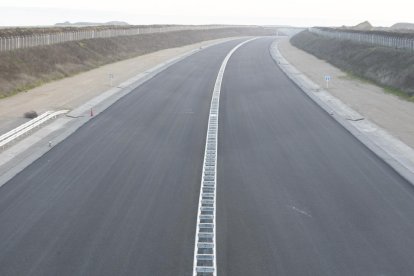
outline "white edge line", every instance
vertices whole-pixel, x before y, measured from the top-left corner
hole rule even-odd
[[[193,275],[197,276],[197,261],[198,241],[200,221],[201,210],[202,204],[202,197],[204,185],[204,175],[206,167],[206,160],[208,145],[208,138],[214,138],[214,170],[214,176],[213,185],[214,189],[213,196],[213,256],[213,270],[212,275],[217,276],[216,254],[216,193],[217,187],[216,186],[217,178],[217,157],[218,135],[219,102],[220,99],[221,85],[223,78],[225,69],[228,61],[234,52],[239,48],[245,44],[254,40],[258,38],[253,38],[239,44],[232,49],[227,55],[223,61],[218,73],[213,92],[210,108],[206,138],[204,157],[203,162],[203,166],[199,199],[197,215],[197,219],[195,239],[194,248],[193,271]],[[209,135],[210,130],[213,125],[217,128],[213,135]],[[211,117],[215,117],[215,121],[214,124],[211,120]]]

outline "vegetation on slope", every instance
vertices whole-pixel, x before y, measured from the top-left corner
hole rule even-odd
[[[102,38],[62,43],[53,45],[36,47],[0,53],[0,98],[8,96],[40,85],[44,83],[66,77],[107,64],[164,49],[183,46],[207,40],[238,36],[253,35],[266,35],[275,34],[274,30],[266,29],[259,27],[251,27],[241,28],[232,28],[190,31],[180,31],[163,33],[145,34],[134,36],[126,36],[111,38]]]
[[[386,89],[386,92],[392,93],[410,100],[414,100],[414,54],[410,51],[359,43],[351,41],[326,38],[319,36],[308,31],[304,31],[291,38],[291,44],[312,54],[353,75],[366,79],[382,86]]]

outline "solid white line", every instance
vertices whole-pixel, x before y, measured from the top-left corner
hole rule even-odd
[[[221,86],[225,69],[228,61],[234,52],[243,45],[258,38],[253,38],[239,44],[230,51],[225,58],[219,70],[215,84],[211,101],[207,132],[201,182],[200,194],[199,198],[197,220],[194,251],[193,270],[193,275],[196,276],[200,274],[217,276],[216,255],[216,208],[217,150],[218,128],[219,105]]]

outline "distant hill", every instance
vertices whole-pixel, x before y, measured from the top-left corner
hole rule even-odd
[[[364,31],[368,30],[372,30],[373,28],[373,26],[367,21],[365,21],[355,26],[351,27],[350,28],[350,29],[357,30],[364,30]]]
[[[113,21],[102,23],[84,22],[78,22],[72,23],[68,21],[61,23],[56,23],[55,26],[67,27],[70,26],[79,26],[77,27],[84,26],[96,26],[111,25],[124,26],[128,26],[129,24],[125,22],[119,21]]]
[[[390,28],[390,29],[395,30],[414,30],[414,23],[397,23],[393,25]]]
[[[354,26],[347,26],[343,25],[340,27],[338,28],[343,29],[352,30],[365,31],[369,31],[374,29],[376,28],[372,26],[369,21],[365,21],[363,22],[358,24]]]

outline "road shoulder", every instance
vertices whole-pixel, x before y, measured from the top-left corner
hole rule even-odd
[[[398,98],[397,96],[385,93],[383,88],[356,78],[333,66],[329,63],[291,45],[288,39],[282,39],[279,44],[279,50],[286,60],[317,85],[329,93],[366,118],[370,120],[408,145],[414,149],[414,103]],[[328,75],[332,78],[329,84],[329,88],[326,88],[324,75]]]
[[[346,103],[343,103],[341,98],[331,94],[329,90],[325,89],[293,65],[284,57],[283,52],[279,50],[280,40],[276,40],[272,45],[270,51],[275,61],[291,80],[303,90],[305,94],[318,104],[346,129],[407,180],[414,185],[414,150],[387,130],[379,126],[372,120],[359,113]],[[347,87],[346,83],[342,84],[341,90],[337,89],[336,91],[341,91],[345,93],[355,85],[350,80]],[[311,68],[318,68],[316,65]],[[282,40],[282,44],[287,40]]]

